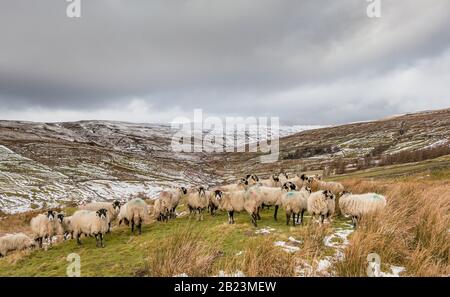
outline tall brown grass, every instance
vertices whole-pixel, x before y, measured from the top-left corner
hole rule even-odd
[[[450,250],[449,230],[450,226],[450,183],[446,181],[421,181],[413,180],[379,181],[351,180],[344,183],[346,187],[355,193],[376,192],[386,195],[389,203],[384,210],[363,218],[359,227],[352,235],[349,246],[344,250],[345,257],[343,261],[336,263],[334,268],[338,276],[364,276],[367,265],[366,258],[369,253],[378,253],[381,257],[382,263],[387,264],[402,266],[406,268],[405,275],[416,276],[435,276],[450,275],[450,266],[449,262]]]

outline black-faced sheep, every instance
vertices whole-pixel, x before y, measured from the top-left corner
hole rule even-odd
[[[321,223],[323,223],[325,218],[329,218],[334,211],[335,197],[331,191],[327,190],[318,191],[311,193],[308,199],[308,203],[307,210],[311,215],[313,219],[317,216],[321,217]]]
[[[256,228],[257,224],[257,214],[260,203],[255,199],[247,196],[247,191],[223,192],[219,190],[215,190],[214,194],[216,198],[219,203],[221,210],[227,211],[228,215],[228,224],[234,224],[234,213],[239,212],[246,211],[251,217],[251,222]]]
[[[107,218],[108,222],[108,232],[110,232],[111,227],[111,223],[116,219],[120,211],[121,205],[119,201],[116,201],[112,202],[92,202],[82,206],[80,206],[79,210],[85,210],[96,211],[101,209],[105,209],[109,212],[107,212],[108,216]]]
[[[290,219],[292,215],[293,226],[295,226],[296,220],[298,224],[301,216],[301,222],[299,223],[303,224],[303,220],[304,212],[307,211],[308,202],[308,198],[311,193],[310,187],[303,187],[299,191],[295,191],[290,188],[290,191],[283,194],[281,199],[283,208],[285,209],[286,215],[286,224],[289,225]],[[296,218],[297,215],[297,219]]]
[[[91,236],[95,236],[96,240],[96,247],[104,247],[103,238],[109,227],[107,213],[108,211],[105,209],[101,209],[97,211],[83,210],[76,211],[73,215],[71,221],[71,225],[73,229],[73,237],[76,238],[78,244],[81,245],[80,237],[82,233],[83,234]]]
[[[56,233],[56,225],[55,221],[56,217],[56,212],[52,211],[48,211],[44,216],[44,214],[40,214],[35,217],[31,219],[30,225],[34,238],[37,242],[40,248],[42,248],[43,240],[48,240],[51,247],[52,243],[52,238]]]
[[[203,211],[208,208],[209,202],[209,200],[204,187],[199,187],[197,191],[192,193],[187,194],[187,204],[191,214],[193,214],[191,213],[197,214],[197,219],[199,220],[203,220]]]

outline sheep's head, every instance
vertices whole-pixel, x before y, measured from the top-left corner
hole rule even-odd
[[[248,184],[249,184],[247,179],[244,178],[242,179],[238,182],[238,184],[242,184],[246,186],[248,186]]]
[[[187,189],[184,187],[180,187],[180,192],[184,195],[188,194],[187,193]]]
[[[339,192],[339,196],[341,196],[341,197],[345,195],[349,195],[353,194],[349,191],[344,190],[344,192],[343,190],[340,194]]]
[[[222,191],[218,190],[217,189],[214,193],[215,198],[220,201],[222,199],[223,193]]]
[[[303,174],[299,177],[304,181],[308,179],[306,175],[304,174]]]
[[[305,189],[307,191],[310,193],[312,192],[312,188],[310,186],[306,186]]]
[[[273,173],[272,178],[275,182],[279,182],[280,181],[278,176],[274,174]]]
[[[58,214],[57,215],[57,221],[60,223],[62,223],[64,219],[65,215],[64,217],[64,214],[60,213]]]
[[[107,215],[107,210],[105,209],[101,209],[97,211],[96,214],[100,219],[106,219]]]
[[[116,200],[117,201],[115,201],[112,203],[113,207],[114,210],[118,212],[119,210],[120,212],[121,204],[120,202]]]
[[[325,190],[324,189],[323,194],[325,197],[325,198],[330,199],[334,199],[334,194],[329,190]]]
[[[54,220],[56,216],[56,212],[54,211],[48,211],[47,213],[47,217],[49,221],[53,221]]]
[[[287,182],[283,184],[282,189],[289,191],[296,190],[296,185],[294,183],[290,182]]]
[[[201,186],[200,188],[199,186],[198,192],[200,196],[205,196],[206,195],[205,188]]]

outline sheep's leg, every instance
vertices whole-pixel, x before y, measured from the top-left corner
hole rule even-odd
[[[296,223],[296,214],[294,213],[292,217],[293,226],[295,227]]]
[[[277,220],[277,214],[279,206],[277,205],[275,205],[274,218],[276,222]]]
[[[42,238],[40,237],[36,239],[37,242],[40,249],[42,248]]]
[[[234,211],[232,211],[230,212],[231,216],[231,224],[234,224],[235,223],[234,218]]]
[[[140,236],[142,233],[142,219],[140,218],[139,220],[139,224],[137,226],[139,233]]]
[[[77,244],[80,245],[82,244],[80,240],[80,238],[81,234],[77,233],[76,236],[77,240]]]
[[[96,246],[98,249],[99,245],[99,235],[98,234],[94,234],[96,241]]]
[[[100,245],[103,249],[105,246],[103,242],[103,234],[101,233],[99,234],[100,240]]]
[[[323,224],[324,223],[325,215],[321,214],[320,217],[321,215],[321,223]]]
[[[257,220],[261,220],[260,214],[259,213],[261,209],[261,207],[258,207],[257,210],[256,217],[257,215]]]
[[[257,227],[257,217],[255,213],[254,213],[251,215],[252,223],[254,226],[255,227]]]
[[[111,222],[108,223],[108,228],[107,233],[110,233],[111,227]]]
[[[134,225],[135,227],[134,219],[132,219],[131,222],[131,232],[134,233]]]
[[[302,210],[301,213],[301,224],[303,225],[304,220],[303,219],[305,210]]]
[[[290,215],[287,211],[286,213],[286,225],[289,225],[290,219]],[[295,218],[295,215],[294,216]]]

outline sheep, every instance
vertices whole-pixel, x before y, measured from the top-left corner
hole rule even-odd
[[[159,195],[159,199],[161,199],[168,209],[168,214],[171,218],[175,218],[176,216],[176,209],[180,201],[183,196],[187,195],[188,190],[184,187],[180,187],[179,189],[175,190],[162,191]]]
[[[111,203],[109,202],[92,202],[85,205],[79,207],[80,210],[85,210],[96,211],[101,209],[105,209],[109,211],[107,213],[108,215],[107,219],[108,221],[108,233],[110,232],[112,220],[113,221],[116,219],[121,207],[120,201],[115,201]]]
[[[206,191],[206,194],[208,198],[208,208],[210,212],[211,215],[214,216],[216,212],[219,208],[220,206],[219,202],[216,197],[215,192],[216,191]]]
[[[139,198],[134,198],[126,203],[122,208],[120,212],[118,217],[119,221],[119,227],[123,221],[127,225],[131,224],[131,232],[134,232],[134,227],[136,226],[140,234],[142,234],[142,224],[145,220],[146,216],[148,213],[148,206],[145,201]]]
[[[73,229],[71,223],[72,216],[64,216],[66,215],[62,213],[58,213],[60,214],[57,214],[56,227],[57,231],[56,232],[57,235],[63,235],[65,240],[67,239],[69,234],[70,234],[72,239],[73,239]]]
[[[209,204],[209,200],[204,187],[199,187],[197,191],[192,193],[188,194],[187,199],[188,208],[189,208],[191,214],[193,213],[197,213],[198,215],[197,220],[203,220],[203,211],[207,208]]]
[[[301,223],[303,226],[303,219],[304,213],[307,209],[308,202],[308,198],[311,193],[311,189],[308,187],[304,187],[297,191],[293,191],[292,189],[288,192],[282,194],[281,201],[282,206],[285,210],[286,214],[286,224],[289,225],[291,214],[293,221],[293,227],[296,223],[296,214],[297,216],[297,225],[301,215]]]
[[[247,190],[249,197],[258,201],[258,208],[260,208],[264,205],[265,206],[275,206],[274,217],[275,221],[277,221],[277,215],[278,209],[281,204],[281,196],[285,190],[289,189],[291,186],[293,190],[296,186],[291,183],[286,183],[280,188],[276,188],[260,186],[256,186],[252,187]],[[256,216],[260,219],[259,214],[259,209]]]
[[[248,183],[249,186],[255,185],[255,184],[259,183],[260,180],[259,179],[257,175],[253,174],[248,174],[245,179]]]
[[[344,187],[341,183],[337,182],[326,182],[321,180],[321,178],[316,176],[309,179],[309,184],[313,191],[326,190],[328,190],[337,195],[342,192],[344,191]]]
[[[285,182],[289,182],[293,183],[298,187],[296,188],[301,189],[307,182],[307,178],[305,174],[303,174],[300,176],[297,175],[297,174],[292,178],[290,178],[285,181]]]
[[[52,238],[56,232],[56,223],[55,225],[56,212],[52,211],[48,211],[46,215],[40,214],[35,217],[31,219],[30,224],[31,230],[33,234],[35,241],[37,241],[39,248],[42,248],[43,240],[49,240],[49,244],[51,248],[52,242]]]
[[[278,178],[281,184],[284,184],[289,178],[288,174],[284,172],[281,172],[278,176]]]
[[[334,212],[335,196],[331,191],[327,190],[318,191],[311,193],[308,199],[307,211],[308,211],[314,219],[316,215],[321,216],[321,223],[323,223],[325,218],[327,218]]]
[[[273,174],[267,179],[260,180],[260,184],[263,186],[270,187],[281,187],[281,183],[279,178],[277,175]]]
[[[108,221],[108,217],[107,212],[109,211],[105,209],[101,209],[96,211],[84,210],[79,210],[74,213],[71,219],[71,225],[73,229],[73,237],[77,239],[77,244],[81,245],[80,237],[82,233],[83,234],[91,236],[95,236],[96,240],[96,246],[104,248],[103,238],[104,234],[108,231],[109,226]]]
[[[356,229],[357,223],[361,218],[363,216],[367,214],[384,208],[387,204],[386,199],[384,196],[374,193],[358,194],[353,194],[349,192],[343,192],[340,198],[339,203],[339,207],[343,215],[347,216],[351,216],[353,225]]]
[[[227,211],[228,215],[228,224],[235,224],[234,217],[234,212],[240,212],[245,210],[251,217],[251,221],[255,228],[257,225],[257,215],[259,206],[259,202],[254,198],[248,197],[248,191],[223,192],[217,189],[214,193],[215,197],[219,203],[221,210]]]
[[[36,246],[36,244],[31,238],[26,235],[22,233],[19,233],[15,234],[8,234],[2,237],[0,237],[0,258],[2,257],[6,257],[7,253],[12,251],[16,251],[24,250],[30,248],[32,248]]]
[[[169,219],[170,212],[167,199],[166,199],[159,198],[154,201],[153,210],[153,214],[159,222],[160,221],[168,222],[168,217]]]
[[[215,187],[214,190],[219,190],[224,192],[239,191],[244,190],[248,188],[249,184],[247,179],[244,178],[240,180],[235,184],[232,184]]]

